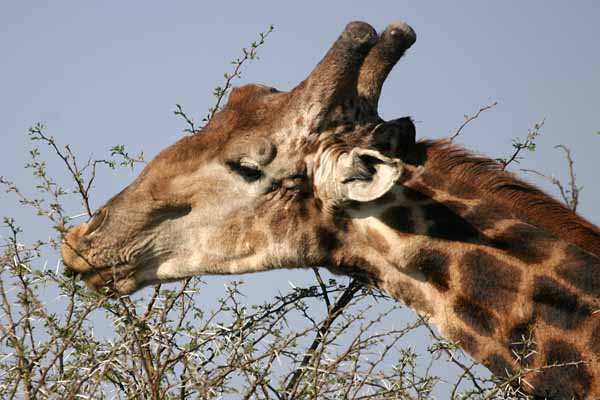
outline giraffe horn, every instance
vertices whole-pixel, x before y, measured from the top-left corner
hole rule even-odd
[[[380,39],[377,43],[370,51],[365,59],[360,71],[357,87],[358,96],[362,98],[376,111],[383,84],[391,70],[408,48],[412,46],[416,40],[416,34],[412,28],[407,24],[402,22],[396,22],[389,25],[382,34]]]
[[[349,23],[324,57],[305,80],[295,89],[301,91],[300,101],[307,102],[316,108],[317,116],[324,114],[347,97],[356,95],[356,84],[362,63],[368,52],[375,44],[378,38],[377,34],[373,27],[367,23],[359,21]]]

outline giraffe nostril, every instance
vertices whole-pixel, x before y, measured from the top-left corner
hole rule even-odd
[[[102,208],[95,213],[90,220],[86,223],[85,228],[82,232],[82,236],[90,235],[91,234],[98,230],[98,229],[106,219],[108,212],[106,208]]]

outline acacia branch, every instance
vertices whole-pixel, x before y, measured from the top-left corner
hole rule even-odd
[[[309,365],[315,353],[320,345],[323,341],[327,333],[335,320],[343,311],[363,285],[363,284],[354,278],[349,285],[337,301],[334,306],[330,309],[326,318],[317,332],[315,338],[306,353],[301,363],[296,369],[286,387],[285,393],[292,398],[298,386],[300,379],[305,372],[306,365]]]
[[[518,138],[514,139],[512,145],[514,149],[513,153],[507,158],[503,158],[495,159],[500,163],[503,170],[505,170],[510,164],[515,163],[519,163],[521,158],[520,155],[523,150],[531,151],[532,152],[536,150],[536,139],[541,133],[540,131],[544,124],[544,119],[540,122],[535,124],[533,128],[529,130],[527,137],[524,141]]]
[[[451,141],[452,141],[459,136],[464,128],[470,123],[474,120],[478,118],[482,113],[495,107],[498,103],[499,102],[495,101],[494,102],[486,106],[480,108],[475,114],[471,116],[467,115],[464,116],[465,120],[464,121],[458,129],[451,135],[450,140]]]
[[[564,150],[569,176],[567,187],[554,175],[549,176],[536,170],[530,169],[521,169],[522,172],[531,173],[536,175],[548,181],[558,189],[561,198],[564,202],[572,211],[576,212],[579,205],[580,194],[584,187],[578,186],[575,172],[574,163],[570,149],[563,145],[558,145],[554,147]]]

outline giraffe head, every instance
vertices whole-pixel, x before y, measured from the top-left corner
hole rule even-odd
[[[73,228],[67,233],[62,248],[62,255],[68,267],[82,274],[90,287],[97,288],[108,286],[118,293],[130,293],[146,285],[203,274],[232,274],[286,267],[329,265],[333,250],[352,245],[346,228],[349,223],[345,208],[355,202],[369,202],[384,196],[403,175],[402,155],[415,141],[415,129],[409,117],[386,122],[377,115],[377,105],[383,82],[394,65],[416,39],[414,31],[404,23],[391,24],[380,36],[365,22],[351,22],[345,29],[322,60],[305,80],[289,92],[281,92],[271,87],[250,84],[233,90],[226,105],[200,133],[184,138],[158,154],[133,183],[102,206],[89,221]]]

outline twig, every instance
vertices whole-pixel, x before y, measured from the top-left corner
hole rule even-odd
[[[327,292],[327,288],[323,281],[318,269],[319,268],[313,268],[313,271],[316,277],[318,283],[322,291],[324,301],[326,305],[328,312],[331,308],[331,303]]]
[[[560,144],[554,147],[560,149],[564,151],[566,160],[568,164],[569,178],[569,189],[565,191],[560,187],[562,197],[570,208],[576,212],[579,204],[579,197],[582,187],[577,186],[576,177],[574,169],[574,161],[572,157],[570,149],[564,145]],[[568,197],[565,195],[568,194]]]
[[[259,42],[252,42],[249,49],[245,48],[242,48],[243,56],[231,62],[235,66],[233,72],[224,74],[225,82],[223,87],[218,86],[213,91],[213,95],[217,98],[215,105],[209,109],[208,115],[202,120],[206,123],[212,119],[216,113],[220,110],[222,102],[231,89],[233,80],[241,77],[241,69],[244,63],[249,60],[253,60],[257,59],[257,54],[258,48],[264,44],[266,38],[270,35],[274,28],[274,26],[270,25],[266,32],[259,33]]]
[[[496,106],[499,102],[495,101],[494,102],[486,106],[480,108],[475,114],[471,116],[467,115],[464,116],[465,120],[461,125],[454,133],[450,138],[450,141],[452,141],[457,137],[459,136],[461,132],[467,125],[480,116],[480,114]]]
[[[183,132],[187,133],[191,135],[195,134],[199,129],[195,125],[193,118],[189,117],[183,110],[182,106],[180,104],[176,104],[177,111],[176,109],[173,114],[182,117],[186,123],[189,127],[184,129]]]
[[[579,361],[574,361],[562,363],[556,363],[550,364],[535,368],[525,368],[519,371],[512,376],[505,379],[502,383],[497,385],[484,396],[481,400],[487,400],[491,399],[494,395],[504,388],[510,386],[516,381],[520,381],[526,374],[531,373],[538,373],[548,369],[557,368],[567,367],[572,366],[577,367],[582,364],[586,364],[588,363],[582,360],[577,360]]]
[[[553,175],[549,176],[536,170],[530,169],[521,169],[522,172],[531,173],[541,177],[545,179],[558,188],[561,197],[564,202],[572,211],[576,212],[579,204],[580,195],[583,187],[577,185],[576,175],[574,168],[574,161],[571,154],[570,149],[563,145],[558,145],[554,148],[559,148],[563,150],[568,163],[569,179],[567,188],[561,181]]]
[[[513,139],[512,147],[515,149],[511,156],[505,159],[500,158],[496,159],[501,165],[504,171],[510,164],[514,162],[519,163],[521,158],[519,157],[520,153],[524,150],[535,151],[536,147],[536,143],[535,141],[540,134],[540,131],[544,124],[544,119],[540,122],[535,124],[533,128],[529,130],[528,134],[524,142],[520,140],[522,139],[517,138]]]
[[[300,380],[305,371],[306,366],[311,362],[314,354],[323,340],[326,334],[337,317],[341,314],[344,309],[350,302],[356,293],[364,285],[356,280],[352,280],[350,284],[331,309],[327,317],[319,329],[311,345],[307,351],[301,363],[296,369],[286,387],[286,396],[292,396],[296,390]]]
[[[230,63],[234,65],[233,72],[224,74],[225,81],[223,86],[218,86],[212,90],[216,100],[215,104],[209,108],[207,115],[201,121],[205,124],[197,127],[193,118],[187,115],[180,104],[176,104],[176,109],[174,114],[184,119],[187,126],[182,132],[192,135],[199,133],[202,127],[208,123],[221,108],[222,103],[232,88],[234,80],[241,77],[241,71],[242,67],[247,61],[251,61],[258,58],[258,48],[264,44],[266,39],[274,29],[274,25],[270,25],[266,31],[259,33],[259,40],[252,42],[248,48],[242,48],[243,55]]]
[[[439,346],[448,356],[451,362],[452,362],[464,371],[465,374],[468,375],[474,387],[481,392],[484,390],[481,387],[477,382],[477,377],[471,372],[471,368],[467,367],[462,363],[456,359],[453,353],[445,346]],[[429,331],[432,336],[436,341],[441,342],[442,340],[434,331],[428,323],[424,323],[424,325]]]

